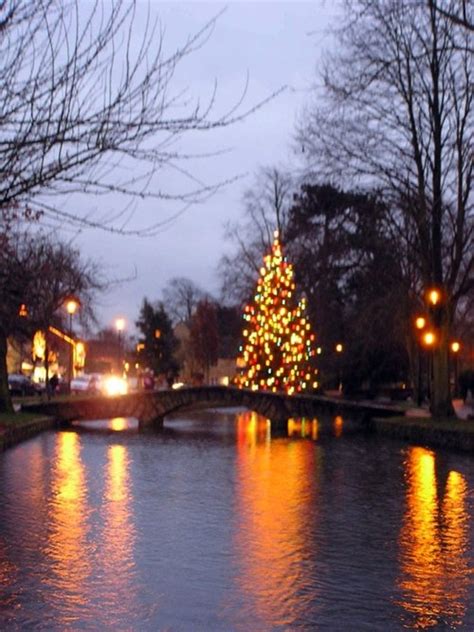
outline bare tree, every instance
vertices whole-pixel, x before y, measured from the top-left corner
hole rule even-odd
[[[244,117],[261,104],[244,112],[241,106],[246,90],[230,110],[216,114],[216,86],[205,104],[191,98],[186,91],[172,92],[172,83],[178,64],[204,45],[211,34],[217,18],[211,20],[172,53],[165,54],[164,30],[149,12],[145,24],[138,24],[139,5],[135,2],[125,0],[103,3],[98,0],[86,6],[78,0],[67,2],[60,0],[3,0],[0,7],[0,213],[16,204],[40,210],[48,220],[78,226],[104,227],[120,233],[152,233],[160,227],[160,220],[141,230],[129,230],[130,206],[112,215],[97,212],[91,215],[83,215],[70,203],[60,203],[58,198],[68,193],[103,195],[117,193],[140,199],[146,196],[164,201],[180,200],[185,204],[205,199],[217,186],[200,182],[185,169],[184,161],[194,158],[177,144],[183,134],[223,127]],[[178,171],[188,179],[190,186],[184,193],[168,191],[153,177],[164,168]]]
[[[190,327],[190,344],[192,357],[197,365],[202,369],[206,383],[209,382],[209,375],[210,367],[217,363],[219,342],[216,304],[206,299],[200,300],[191,320]]]
[[[183,60],[204,45],[212,33],[217,15],[173,51],[165,53],[164,29],[149,11],[143,22],[143,8],[135,1],[121,0],[86,3],[75,0],[0,0],[0,253],[5,266],[0,278],[0,401],[7,401],[8,392],[4,364],[6,338],[18,324],[18,305],[26,301],[32,314],[33,281],[35,297],[51,291],[58,278],[48,266],[31,238],[20,244],[13,228],[18,220],[42,218],[43,223],[73,227],[99,227],[124,234],[154,234],[168,219],[158,218],[151,225],[140,228],[130,227],[134,201],[147,197],[165,202],[180,201],[185,208],[194,202],[204,200],[222,184],[200,182],[186,167],[186,161],[208,156],[210,152],[192,155],[179,145],[184,134],[206,132],[240,120],[261,106],[263,102],[244,111],[245,86],[241,96],[228,111],[217,113],[217,86],[212,90],[205,104],[193,98],[186,91],[172,90],[176,70]],[[85,215],[75,207],[75,194],[101,200],[114,193],[127,197],[125,207],[111,213],[95,211]],[[190,185],[177,192],[164,189],[162,170],[173,170],[183,175]],[[52,310],[44,295],[43,314]],[[30,264],[36,261],[41,274]]]
[[[174,323],[181,322],[189,323],[196,308],[199,302],[206,297],[206,293],[196,284],[190,279],[183,277],[177,277],[171,279],[163,291],[164,304]]]
[[[474,31],[474,10],[472,0],[459,0],[454,5],[452,4],[446,9],[444,8],[444,4],[442,0],[440,0],[433,3],[436,10],[445,17],[452,21],[455,25],[463,27],[471,31]]]
[[[440,290],[443,298],[431,314],[438,336],[433,365],[432,412],[437,416],[452,413],[449,388],[448,355],[450,331],[457,304],[474,286],[474,214],[472,202],[473,158],[473,57],[469,50],[470,30],[457,28],[451,19],[438,10],[433,0],[359,0],[346,3],[346,20],[340,31],[340,51],[327,63],[325,75],[326,103],[309,111],[300,128],[300,138],[311,161],[311,168],[324,176],[372,185],[383,192],[392,209],[391,229],[399,244],[399,251],[405,265],[416,271],[411,290],[421,305],[424,293],[433,285]],[[449,0],[443,3],[445,13],[456,13],[459,3]]]
[[[35,329],[47,330],[55,315],[64,305],[67,298],[73,296],[80,300],[82,313],[91,315],[91,302],[96,290],[104,289],[105,285],[101,280],[95,267],[91,262],[81,260],[79,253],[68,244],[54,241],[49,236],[12,229],[0,250],[0,338],[0,411],[12,411],[12,406],[8,388],[8,381],[6,360],[8,336],[23,335],[31,336]]]
[[[248,299],[257,279],[264,254],[270,250],[275,230],[279,232],[281,241],[284,241],[293,187],[292,177],[278,167],[266,167],[260,169],[255,176],[253,184],[243,195],[243,203],[245,215],[243,221],[227,225],[226,236],[235,246],[233,255],[225,255],[220,263],[220,273],[222,280],[222,294],[226,300],[239,303]]]

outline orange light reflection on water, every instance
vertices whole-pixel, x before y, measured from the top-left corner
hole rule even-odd
[[[49,510],[51,518],[51,528],[45,553],[52,559],[51,573],[45,580],[54,587],[50,594],[54,604],[64,616],[63,624],[71,624],[66,612],[68,608],[77,613],[80,607],[88,604],[87,581],[91,568],[87,538],[89,509],[87,503],[87,486],[84,468],[80,456],[80,438],[75,432],[62,432],[57,435],[54,464],[52,470],[52,495]]]
[[[237,420],[237,441],[239,446],[248,445],[246,446],[255,447],[259,443],[269,443],[271,439],[271,424],[270,420],[252,411],[247,411],[238,415]]]
[[[443,541],[446,563],[445,572],[447,581],[453,586],[457,598],[451,602],[454,620],[461,621],[466,609],[465,605],[468,594],[469,585],[474,575],[474,569],[469,567],[467,553],[469,546],[469,515],[467,506],[468,490],[467,482],[459,472],[450,471],[448,475],[442,507],[443,525]]]
[[[335,437],[338,438],[342,436],[344,423],[343,419],[341,416],[337,416],[334,418],[333,425],[333,432]]]
[[[103,533],[99,543],[99,558],[101,566],[101,588],[102,620],[97,622],[97,629],[119,629],[125,620],[130,621],[130,629],[134,629],[130,617],[139,616],[140,608],[136,603],[136,581],[134,577],[135,563],[133,554],[135,541],[135,531],[132,518],[129,460],[127,447],[123,445],[110,445],[107,449],[107,457],[104,474],[105,480],[104,496],[102,505],[103,523]]]
[[[314,489],[314,480],[308,481],[308,475],[313,475],[315,448],[313,442],[291,441],[258,441],[258,436],[262,436],[263,419],[254,413],[243,413],[238,416],[237,496],[239,523],[236,527],[236,545],[240,561],[239,575],[236,580],[254,616],[255,629],[265,629],[286,624],[305,611],[305,598],[298,589],[304,584],[304,563],[307,547],[312,545],[308,542],[308,521],[307,508],[314,505],[311,499]],[[249,441],[248,434],[254,433],[255,441]]]
[[[288,436],[291,437],[311,438],[316,441],[318,437],[318,432],[319,428],[317,419],[298,418],[296,419],[292,418],[288,420],[287,432],[288,430]]]
[[[401,603],[405,611],[407,625],[422,629],[442,624],[448,619],[451,625],[461,625],[466,608],[465,600],[470,579],[464,555],[468,536],[468,517],[466,507],[467,485],[461,474],[452,471],[448,474],[442,500],[438,496],[438,483],[436,473],[436,462],[434,453],[422,447],[414,447],[409,450],[406,462],[406,511],[400,536],[401,577],[399,583],[403,596]]]
[[[121,596],[115,603],[123,605],[124,609],[130,609],[130,602],[133,596],[131,574],[134,568],[133,550],[135,539],[135,532],[130,508],[131,499],[128,450],[125,445],[110,445],[107,451],[107,459],[105,476],[106,480],[103,505],[104,519],[104,534],[102,539],[103,547],[101,554],[104,570],[105,593],[114,597]]]
[[[109,423],[109,428],[113,430],[118,432],[127,429],[127,419],[123,417],[117,417],[112,419],[111,419]]]

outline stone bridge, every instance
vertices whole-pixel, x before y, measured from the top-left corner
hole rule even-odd
[[[270,419],[275,426],[282,426],[291,418],[313,418],[319,415],[346,415],[358,420],[367,421],[374,417],[384,417],[404,414],[400,408],[369,403],[362,403],[322,396],[310,395],[295,395],[289,396],[283,393],[275,393],[249,390],[223,386],[202,386],[196,387],[147,392],[140,392],[114,397],[97,396],[72,398],[32,404],[23,407],[24,410],[43,414],[54,417],[58,422],[68,423],[74,421],[104,419],[119,417],[133,417],[138,419],[140,427],[161,427],[165,416],[182,409],[241,406],[254,411]]]

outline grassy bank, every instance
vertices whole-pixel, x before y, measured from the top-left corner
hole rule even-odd
[[[474,423],[470,420],[465,420],[457,418],[449,417],[439,419],[430,417],[414,416],[399,416],[395,417],[386,418],[387,423],[392,422],[396,424],[402,423],[405,425],[417,425],[429,428],[435,427],[441,430],[458,430],[463,432],[474,433]]]
[[[20,427],[31,424],[31,422],[34,422],[44,418],[44,415],[26,412],[15,412],[13,413],[0,413],[0,428],[7,428]]]
[[[435,419],[426,417],[405,417],[376,418],[372,420],[372,428],[377,434],[389,436],[416,443],[438,447],[450,448],[463,451],[474,452],[474,422],[467,420],[449,418],[443,419]]]
[[[39,414],[24,412],[17,412],[13,413],[0,413],[0,451],[19,443],[55,426],[55,420]]]

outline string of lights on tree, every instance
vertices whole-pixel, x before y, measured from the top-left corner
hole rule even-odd
[[[313,349],[315,338],[306,314],[306,298],[297,299],[294,278],[293,267],[283,255],[278,233],[276,232],[270,253],[264,257],[264,264],[261,268],[255,295],[252,301],[245,306],[243,317],[245,322],[243,332],[243,343],[240,348],[237,362],[240,372],[236,379],[236,384],[240,387],[254,390],[281,391],[291,394],[316,389],[318,385],[317,376],[318,371],[313,365],[311,359],[315,354]]]

